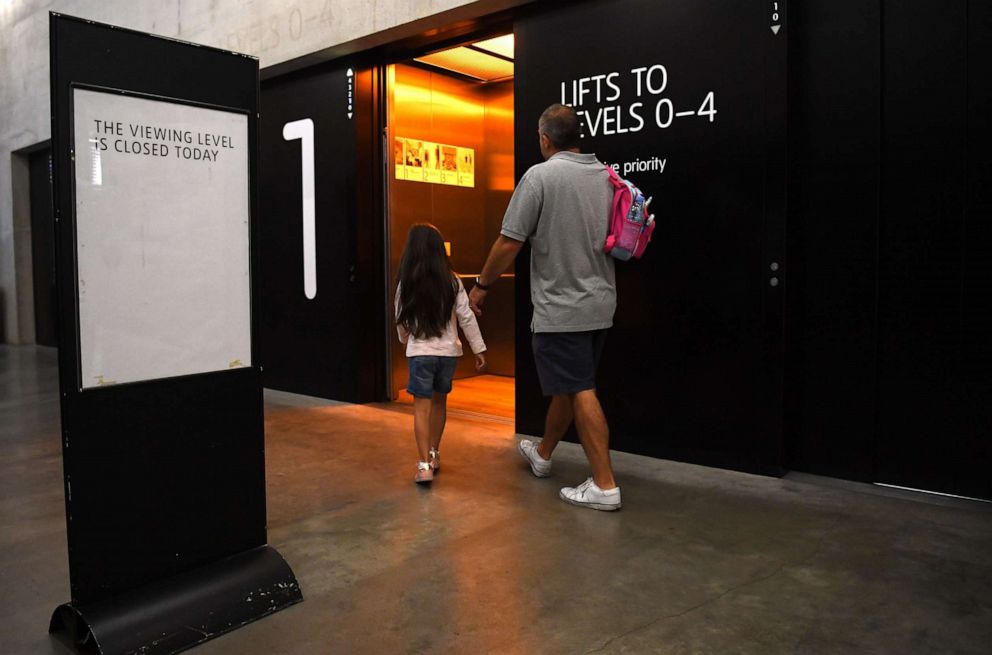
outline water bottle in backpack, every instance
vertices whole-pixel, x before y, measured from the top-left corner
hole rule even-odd
[[[643,193],[632,183],[621,178],[612,167],[606,166],[614,189],[614,195],[609,220],[609,230],[603,251],[617,259],[625,261],[632,258],[637,259],[641,257],[649,242],[655,227],[654,215],[649,213],[651,198],[645,199]]]

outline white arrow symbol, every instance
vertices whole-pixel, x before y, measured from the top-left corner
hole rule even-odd
[[[348,114],[348,118],[351,119],[352,119],[353,113],[349,112]]]
[[[347,71],[347,75],[348,77],[352,77],[354,74],[352,69],[350,67]]]
[[[770,27],[772,31],[776,36],[778,34],[781,26],[779,25],[774,25]]]

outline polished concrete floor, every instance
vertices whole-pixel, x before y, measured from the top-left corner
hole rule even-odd
[[[557,500],[557,487],[586,478],[580,450],[563,446],[550,479],[533,479],[518,459],[511,424],[470,415],[451,417],[443,448],[443,469],[430,490],[412,485],[414,450],[406,408],[338,405],[273,392],[266,397],[269,538],[296,570],[307,601],[196,648],[198,655],[393,653],[720,653],[990,653],[992,641],[992,509],[986,504],[943,501],[852,484],[803,479],[773,479],[618,454],[614,461],[623,490],[624,510],[611,514],[573,508]],[[0,655],[66,653],[45,634],[51,608],[68,599],[55,358],[49,349],[0,347]]]

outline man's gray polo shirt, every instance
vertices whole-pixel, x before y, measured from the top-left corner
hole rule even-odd
[[[501,232],[506,237],[531,243],[531,295],[534,311],[531,329],[535,332],[575,332],[611,328],[616,304],[615,276],[613,259],[602,251],[606,239],[613,192],[605,166],[593,155],[562,151],[527,171],[515,190],[504,217]]]

